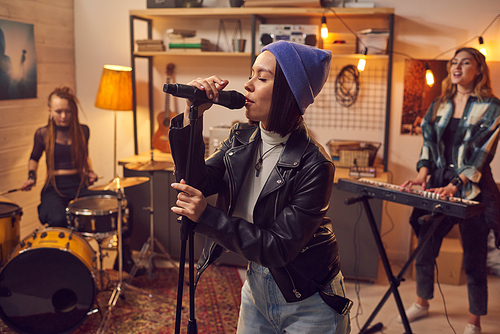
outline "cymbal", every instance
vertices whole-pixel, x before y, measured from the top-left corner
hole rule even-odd
[[[94,186],[89,188],[89,189],[94,190],[110,190],[115,191],[119,189],[130,187],[144,183],[148,181],[149,181],[149,177],[115,177],[113,180],[108,183],[104,185]]]
[[[174,163],[173,162],[165,161],[160,161],[150,160],[146,162],[129,163],[125,165],[125,168],[130,170],[141,171],[152,171],[165,170],[165,169],[174,167]]]

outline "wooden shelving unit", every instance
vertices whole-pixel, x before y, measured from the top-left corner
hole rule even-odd
[[[312,8],[274,7],[254,8],[250,7],[230,8],[205,8],[160,8],[141,10],[130,10],[129,14],[130,20],[130,34],[131,56],[133,87],[134,137],[135,154],[138,154],[136,110],[137,110],[136,72],[135,58],[144,58],[148,60],[149,77],[149,104],[151,124],[151,134],[154,133],[154,118],[152,76],[152,61],[154,57],[249,57],[252,64],[258,52],[256,47],[258,39],[257,35],[259,23],[274,23],[278,24],[300,22],[295,24],[306,24],[302,22],[315,22],[319,25],[320,19],[324,14],[329,22],[334,22],[339,25],[339,18],[359,22],[373,21],[375,28],[383,28],[389,31],[389,38],[387,48],[389,52],[385,55],[368,55],[367,58],[387,59],[388,67],[387,84],[386,116],[384,140],[384,151],[383,158],[384,172],[387,168],[388,142],[392,80],[392,52],[394,25],[394,8],[326,8],[316,7]],[[147,22],[147,38],[152,38],[153,26],[159,20],[171,20],[180,18],[195,18],[201,20],[208,20],[217,21],[221,19],[235,19],[250,20],[251,24],[250,53],[225,52],[135,52],[135,39],[134,22],[139,21]],[[340,55],[334,54],[334,57],[349,57],[358,58],[363,56],[358,54]]]

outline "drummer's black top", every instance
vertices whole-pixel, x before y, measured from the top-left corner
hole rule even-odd
[[[67,144],[70,140],[69,131],[69,127],[65,127],[55,126],[56,134],[56,140],[54,150],[54,166],[55,170],[66,169],[75,169],[71,160],[71,144]],[[30,159],[38,162],[46,148],[46,138],[48,129],[48,125],[40,128],[35,132],[33,149],[31,154]],[[81,124],[81,126],[87,144],[88,146],[89,134],[89,126]]]

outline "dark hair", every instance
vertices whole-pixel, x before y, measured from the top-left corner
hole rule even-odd
[[[281,68],[278,62],[276,60],[276,66],[272,99],[266,130],[278,133],[283,137],[299,127],[303,119],[300,108],[297,102]]]

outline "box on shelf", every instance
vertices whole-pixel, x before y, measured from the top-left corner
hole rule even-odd
[[[323,40],[323,49],[330,50],[334,54],[354,54],[356,51],[356,36],[350,33],[329,33],[327,38]]]
[[[358,38],[358,53],[363,54],[366,48],[367,50],[366,54],[387,54],[387,44],[389,36],[389,31],[382,29],[373,29],[365,29],[357,32]]]
[[[347,141],[330,140],[327,144],[330,151],[330,154],[337,167],[342,167],[361,166],[365,167],[374,165],[377,152],[381,145],[381,143],[375,142]]]
[[[466,283],[466,277],[463,265],[463,250],[460,241],[460,239],[456,238],[444,237],[440,250],[439,255],[436,260],[438,271],[439,274],[435,275],[436,280],[441,284],[461,285]],[[416,276],[415,266],[413,262],[413,267],[412,278],[415,280]],[[412,249],[415,249],[417,245],[416,237],[414,237]]]

